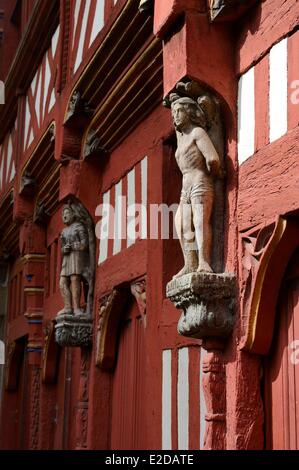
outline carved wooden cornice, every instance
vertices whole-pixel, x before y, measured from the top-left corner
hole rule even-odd
[[[41,61],[44,53],[48,47],[52,36],[59,22],[59,0],[38,0],[35,4],[28,26],[22,38],[5,82],[5,94],[6,102],[1,111],[0,120],[0,142],[11,127],[16,115],[18,94],[26,91],[33,78],[37,68]]]
[[[162,42],[153,35],[152,18],[140,13],[137,0],[128,0],[125,6],[100,45],[94,56],[89,62],[76,83],[74,84],[73,91],[79,92],[82,100],[95,110],[95,114],[86,130],[82,149],[85,156],[89,149],[88,142],[91,134],[97,139],[97,147],[103,153],[112,151],[150,111],[162,101],[163,93],[163,75]],[[64,121],[67,126],[67,113]],[[70,97],[71,102],[73,92]]]
[[[0,258],[3,257],[17,256],[19,249],[19,229],[16,223],[13,219],[13,189],[1,200],[0,207]]]

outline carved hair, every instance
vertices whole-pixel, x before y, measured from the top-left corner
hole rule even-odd
[[[179,104],[183,105],[189,116],[191,121],[192,122],[197,125],[205,129],[207,128],[207,119],[205,114],[203,110],[198,104],[196,101],[188,97],[178,97],[178,95],[173,95],[175,96],[171,97],[170,96],[171,104],[172,109],[175,104]]]

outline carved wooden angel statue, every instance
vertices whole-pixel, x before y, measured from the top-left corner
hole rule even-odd
[[[64,303],[64,308],[58,314],[73,314],[76,316],[84,315],[91,316],[93,293],[94,272],[95,268],[94,261],[94,257],[95,245],[93,231],[93,223],[88,213],[82,204],[70,202],[63,207],[62,219],[66,226],[61,233],[62,267],[60,277],[60,288]],[[84,312],[80,308],[82,287],[83,285],[86,302],[86,311]]]
[[[208,114],[206,106],[208,102],[208,97],[201,97],[197,101],[187,96],[182,97],[173,93],[170,97],[172,114],[177,137],[177,149],[175,155],[178,165],[183,175],[180,203],[175,219],[176,230],[179,238],[184,257],[184,268],[174,277],[178,277],[191,272],[212,272],[211,261],[212,233],[211,217],[213,209],[214,197],[214,179],[221,176],[221,160],[207,131],[208,125]]]

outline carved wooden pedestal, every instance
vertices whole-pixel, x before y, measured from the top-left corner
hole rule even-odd
[[[55,335],[55,339],[58,344],[63,347],[65,346],[76,347],[87,347],[91,346],[92,342],[92,319],[85,315],[80,315],[76,316],[69,314],[61,314],[56,317]]]
[[[178,324],[178,331],[181,335],[200,339],[225,338],[229,335],[233,327],[234,319],[235,294],[236,286],[235,275],[227,273],[216,274],[215,273],[192,273],[173,279],[167,286],[166,295],[174,304],[179,309],[184,309]]]
[[[226,386],[225,365],[223,361],[221,349],[224,348],[226,339],[232,330],[234,322],[234,312],[236,293],[236,282],[235,275],[227,273],[192,273],[175,279],[167,284],[167,296],[178,309],[184,309],[178,324],[178,332],[184,336],[202,339],[202,347],[208,351],[203,363],[203,388],[207,411],[205,417],[206,425],[204,449],[208,450],[215,449],[225,449],[226,425]]]

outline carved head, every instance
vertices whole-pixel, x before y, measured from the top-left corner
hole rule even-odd
[[[172,102],[171,106],[173,119],[175,127],[180,130],[185,126],[190,123],[194,124],[199,127],[206,128],[207,124],[205,114],[196,101],[188,97],[179,97]]]
[[[70,205],[66,204],[63,208],[62,215],[62,219],[64,224],[67,225],[71,225],[75,218],[75,215]]]

